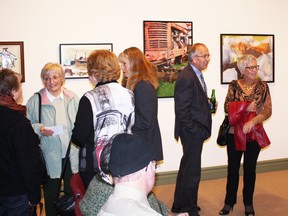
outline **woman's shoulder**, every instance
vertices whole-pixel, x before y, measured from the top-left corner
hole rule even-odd
[[[147,80],[141,80],[136,84],[135,89],[138,88],[153,88],[153,85]]]
[[[68,97],[70,99],[75,98],[73,99],[79,100],[79,99],[78,95],[74,92],[66,88],[63,88],[63,92],[64,96]]]
[[[266,89],[269,88],[269,87],[266,81],[260,80],[261,79],[257,80],[255,87],[256,86],[261,87]]]

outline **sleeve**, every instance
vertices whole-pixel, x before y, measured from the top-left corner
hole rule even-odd
[[[39,154],[40,153],[39,140],[37,136],[34,132],[29,122],[27,119],[25,124],[21,124],[15,132],[14,136],[12,137],[14,146],[16,146],[15,151],[18,166],[27,192],[30,203],[36,204],[40,201],[41,195],[40,187],[41,185],[41,176],[42,178],[41,172]]]
[[[227,94],[225,99],[224,108],[225,113],[228,113],[229,111],[228,105],[230,103],[228,102],[237,101],[237,92],[239,89],[239,87],[236,80],[234,80],[229,84]],[[234,88],[233,86],[234,84]]]
[[[41,138],[40,128],[45,125],[39,123],[39,100],[37,95],[34,95],[30,97],[26,105],[27,109],[27,117],[30,121],[35,133]]]
[[[76,118],[72,132],[72,142],[78,146],[82,147],[89,143],[89,137],[91,137],[91,133],[94,133],[93,120],[93,114],[91,105],[89,100],[87,97],[83,96],[80,100],[78,110],[76,117]]]
[[[204,130],[200,124],[194,120],[192,110],[191,112],[191,107],[193,107],[193,103],[197,103],[197,99],[195,99],[195,95],[199,91],[195,90],[196,86],[195,79],[186,74],[184,75],[184,73],[182,78],[177,80],[175,88],[174,98],[175,102],[175,113],[177,118],[185,128],[190,133],[194,134],[199,132],[199,129]],[[198,79],[197,76],[196,79]]]
[[[261,123],[267,119],[272,115],[272,106],[271,97],[268,84],[265,82],[261,82],[261,84],[257,89],[256,96],[257,110],[257,116],[252,119],[252,121],[255,123],[253,124]],[[261,97],[257,97],[259,94],[260,96]]]

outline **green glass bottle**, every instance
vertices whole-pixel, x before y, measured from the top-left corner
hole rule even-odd
[[[210,99],[211,113],[215,113],[216,111],[216,100],[215,89],[212,89],[212,93]]]

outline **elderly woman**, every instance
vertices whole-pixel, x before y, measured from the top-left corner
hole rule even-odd
[[[22,98],[22,87],[20,82],[21,78],[20,75],[9,69],[1,69],[0,74],[0,157],[0,215],[15,216],[13,215],[26,216],[29,210],[32,215],[33,209],[40,200],[41,175],[39,175],[40,165],[39,156],[39,145],[37,136],[34,132],[29,121],[25,116],[26,112],[25,106],[19,104]]]
[[[227,179],[225,203],[224,207],[220,210],[219,215],[225,215],[229,214],[237,200],[237,193],[239,181],[239,171],[242,155],[244,155],[244,172],[243,179],[244,183],[243,194],[243,200],[245,207],[245,215],[255,215],[253,204],[253,195],[255,186],[257,161],[261,148],[268,146],[270,142],[263,127],[263,122],[271,116],[272,112],[271,98],[270,95],[269,88],[266,82],[260,80],[257,75],[258,74],[259,66],[255,57],[251,55],[245,55],[237,61],[237,66],[243,76],[236,81],[232,81],[228,89],[224,107],[227,114],[228,112],[229,122],[231,126],[228,137],[227,151],[228,159],[228,175]],[[235,86],[236,92],[233,92],[233,86]]]
[[[120,75],[120,66],[117,57],[113,52],[106,50],[94,50],[89,56],[87,60],[87,68],[90,82],[95,88],[85,93],[80,100],[79,106],[72,137],[73,142],[80,147],[80,163],[79,172],[84,184],[85,188],[87,188],[91,180],[97,173],[101,173],[100,164],[100,158],[102,150],[112,136],[117,133],[127,132],[131,132],[131,128],[134,123],[134,99],[132,91],[128,90],[116,82]],[[109,176],[101,175],[106,181],[110,182]]]
[[[73,126],[78,108],[79,99],[77,95],[63,87],[65,79],[63,68],[59,63],[48,63],[41,69],[41,77],[44,87],[44,88],[39,91],[42,99],[40,105],[38,96],[35,94],[27,101],[28,116],[35,131],[41,140],[41,147],[45,159],[49,177],[48,182],[43,186],[44,191],[45,207],[46,215],[52,216],[57,215],[57,213],[53,203],[57,195],[60,176],[62,169],[62,164],[68,147]],[[64,177],[64,193],[71,193],[70,180],[72,173],[78,173],[78,163],[79,159],[78,154],[78,149],[73,145],[71,146],[70,159]],[[39,105],[42,109],[41,114],[41,122],[39,122]],[[56,125],[59,130],[54,130]]]

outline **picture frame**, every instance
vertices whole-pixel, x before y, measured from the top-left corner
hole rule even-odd
[[[87,62],[86,61],[88,57],[93,50],[106,49],[112,51],[113,51],[113,44],[111,43],[82,43],[78,44],[59,44],[60,56],[60,63],[63,67],[65,74],[65,78],[67,79],[84,78],[88,78],[87,66]]]
[[[21,82],[25,82],[25,74],[24,55],[24,42],[22,41],[0,41],[0,69],[4,68],[8,68],[20,74],[21,74]]]
[[[158,98],[165,98],[174,97],[174,89],[176,80],[180,72],[188,63],[187,51],[189,46],[193,45],[193,22],[189,21],[155,21],[143,20],[144,53],[150,62],[152,62],[158,69],[158,74],[159,86],[157,92]]]
[[[221,54],[221,84],[229,84],[233,80],[238,80],[241,76],[239,69],[237,67],[237,59],[245,54],[250,54],[256,57],[259,68],[258,75],[260,79],[269,83],[274,82],[274,76],[275,78],[274,69],[274,60],[275,62],[274,53],[274,49],[275,43],[273,34],[220,34]]]

